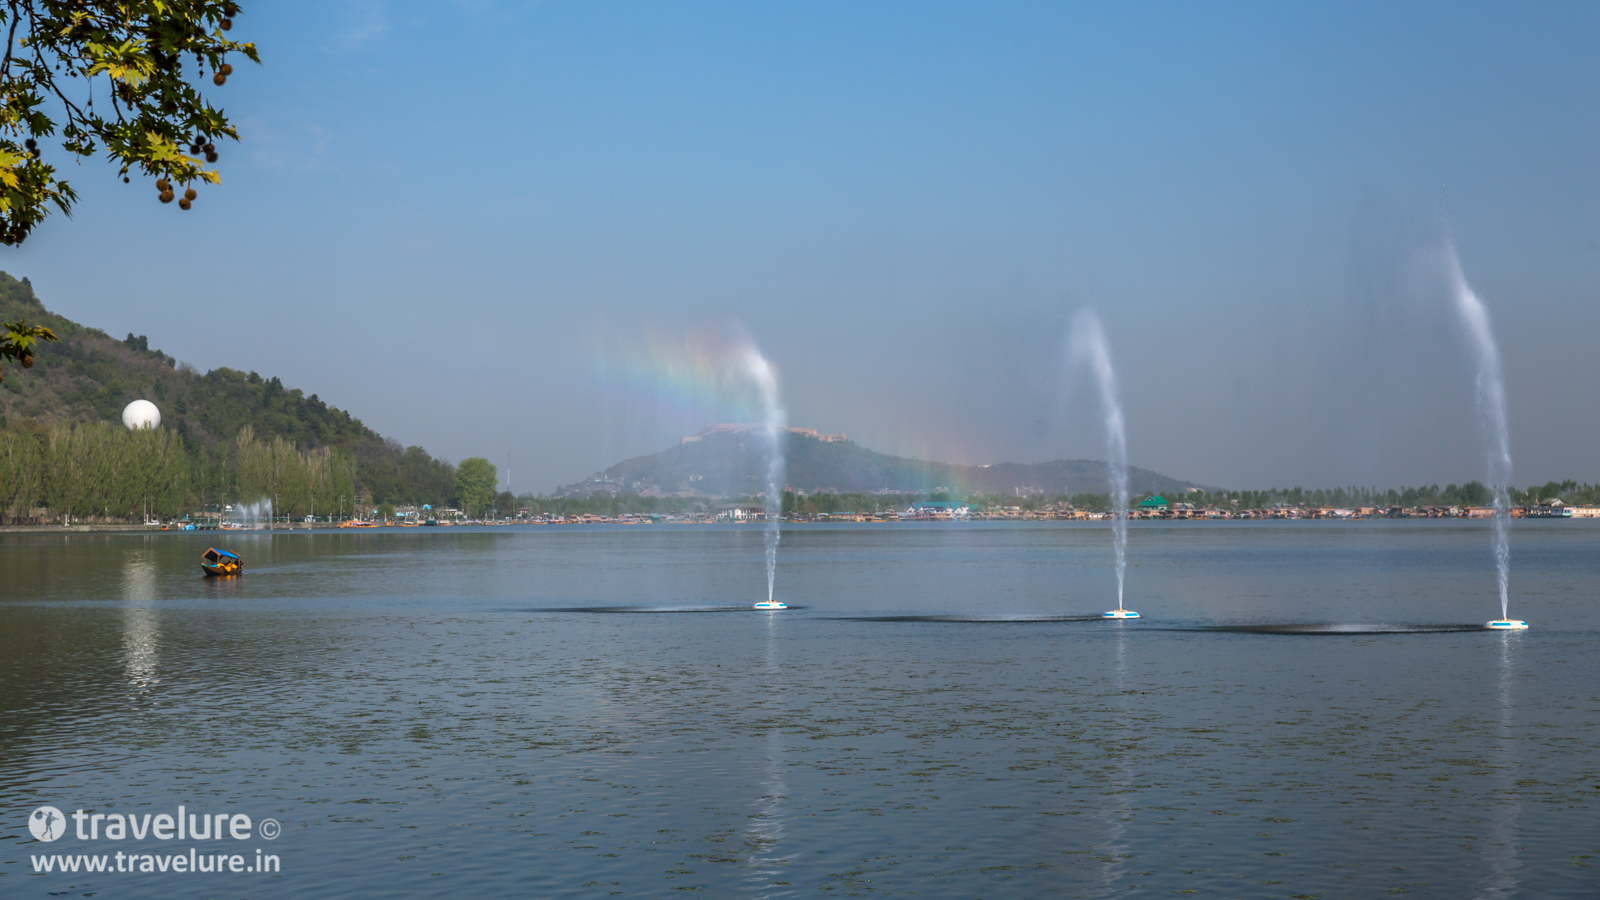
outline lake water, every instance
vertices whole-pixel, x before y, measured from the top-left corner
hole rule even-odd
[[[1146,617],[1128,624],[1083,619],[1116,605],[1109,530],[1096,524],[793,527],[783,533],[777,595],[796,607],[776,614],[746,610],[766,589],[759,529],[734,527],[423,529],[361,533],[0,536],[0,897],[671,897],[676,890],[745,897],[894,894],[960,898],[1161,896],[1308,897],[1591,897],[1600,894],[1600,667],[1596,667],[1600,522],[1518,522],[1513,529],[1513,615],[1533,624],[1525,634],[1449,630],[1498,617],[1487,528],[1482,522],[1134,523],[1127,603]],[[96,839],[33,840],[28,819],[41,804],[72,813],[250,815],[246,840]],[[33,858],[48,854],[169,855],[240,854],[244,872],[33,872]],[[247,574],[230,582],[202,579],[198,556],[211,543],[240,552]],[[1335,623],[1348,633],[1274,633],[1304,623]],[[251,872],[258,854],[278,856],[279,872]],[[1350,629],[1423,622],[1425,629]]]

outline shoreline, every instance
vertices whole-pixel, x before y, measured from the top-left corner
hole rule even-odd
[[[531,521],[519,522],[478,522],[436,526],[383,526],[373,529],[352,530],[336,526],[291,524],[239,529],[163,529],[158,526],[117,524],[59,525],[0,525],[0,534],[148,534],[152,535],[245,534],[280,532],[345,534],[350,533],[435,533],[447,529],[621,526],[736,526],[765,527],[760,520],[738,522],[720,521],[655,521],[621,518],[606,521],[570,522]],[[1038,517],[974,517],[958,519],[939,519],[803,521],[783,521],[784,526],[879,525],[887,526],[1016,523],[1110,524],[1110,518],[1082,519]],[[1212,518],[1186,518],[1130,517],[1129,521],[1161,524],[1242,522],[1280,524],[1310,522],[1350,524],[1367,521],[1453,521],[1467,517],[1415,517],[1316,518],[1312,517]],[[1540,521],[1547,517],[1527,517],[1527,521]]]

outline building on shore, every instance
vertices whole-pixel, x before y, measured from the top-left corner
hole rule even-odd
[[[719,506],[716,521],[731,521],[735,522],[764,521],[766,516],[766,511],[764,505],[745,503],[736,503]]]
[[[723,433],[740,433],[764,431],[766,426],[759,423],[708,423],[697,435],[680,437],[679,446],[699,442],[709,435]],[[829,443],[847,441],[846,433],[821,433],[815,428],[791,427],[785,429],[787,432]]]

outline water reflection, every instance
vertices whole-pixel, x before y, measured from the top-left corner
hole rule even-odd
[[[763,692],[773,705],[771,725],[766,736],[766,763],[758,797],[744,839],[748,852],[746,866],[752,870],[746,881],[759,897],[780,897],[793,893],[791,888],[773,885],[773,881],[787,881],[781,875],[794,854],[780,854],[779,849],[784,837],[786,809],[788,790],[784,775],[782,729],[776,716],[784,699],[784,682],[781,674],[778,647],[781,614],[769,614],[765,626],[765,656],[761,682]]]
[[[159,683],[160,647],[159,613],[151,607],[157,602],[158,568],[154,553],[147,548],[128,552],[124,558],[122,576],[122,594],[127,605],[123,612],[122,635],[122,658],[127,685],[140,695]]]
[[[1093,847],[1093,856],[1101,862],[1098,878],[1099,896],[1110,896],[1119,892],[1117,885],[1126,873],[1131,857],[1131,843],[1127,839],[1128,824],[1132,819],[1130,798],[1135,789],[1132,784],[1136,735],[1132,725],[1131,692],[1127,685],[1128,626],[1117,621],[1113,625],[1117,633],[1114,639],[1112,694],[1115,699],[1111,730],[1108,736],[1111,750],[1103,798],[1095,818],[1103,833],[1103,839]]]
[[[1522,767],[1515,741],[1513,716],[1514,704],[1515,651],[1522,644],[1523,634],[1505,633],[1498,649],[1498,712],[1493,749],[1496,773],[1493,777],[1493,789],[1486,802],[1491,804],[1487,853],[1489,872],[1482,881],[1478,897],[1493,900],[1515,896],[1518,884],[1517,871],[1523,867],[1517,856],[1517,825],[1523,807],[1516,782]]]
[[[1278,609],[1173,602],[1169,631],[1158,622],[1006,625],[837,622],[822,615],[1024,611],[1036,591],[1020,551],[988,569],[975,551],[951,560],[964,533],[905,531],[853,539],[798,538],[795,550],[814,611],[731,615],[503,615],[497,608],[619,608],[717,603],[748,581],[725,532],[522,536],[485,567],[478,534],[226,535],[248,566],[242,579],[205,580],[194,563],[216,535],[2,536],[0,558],[0,794],[49,802],[163,807],[206,792],[261,815],[291,806],[309,809],[281,880],[253,895],[360,898],[439,894],[442,870],[458,894],[580,896],[597,876],[633,897],[700,885],[706,896],[769,896],[844,888],[929,896],[1162,895],[1228,876],[1238,896],[1380,896],[1409,886],[1417,897],[1591,896],[1593,872],[1566,857],[1592,851],[1592,764],[1600,727],[1580,713],[1596,690],[1596,669],[1582,653],[1600,630],[1600,614],[1579,586],[1600,580],[1600,529],[1560,531],[1528,577],[1564,629],[1523,636],[1487,633],[1321,639],[1183,631],[1184,624],[1281,622],[1293,611],[1345,621],[1448,622],[1460,616],[1457,572],[1482,554],[1476,533],[1406,539],[1407,567],[1359,596],[1340,586],[1362,568],[1345,555],[1314,563],[1254,553],[1281,532],[1176,532],[1163,538],[1166,596],[1177,597],[1231,547],[1249,558],[1211,578],[1217,596],[1271,597]],[[3,897],[65,892],[157,899],[172,893],[167,880],[28,876],[22,851],[0,860]],[[194,881],[192,894],[229,895],[240,881]],[[463,592],[470,566],[495,572],[500,581]],[[1252,819],[1286,824],[1254,839]],[[693,873],[665,876],[674,855]]]

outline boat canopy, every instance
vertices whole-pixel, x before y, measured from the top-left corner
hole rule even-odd
[[[231,559],[238,560],[241,558],[237,554],[227,551],[214,548],[209,548],[203,556],[208,562],[216,562],[222,559]]]

